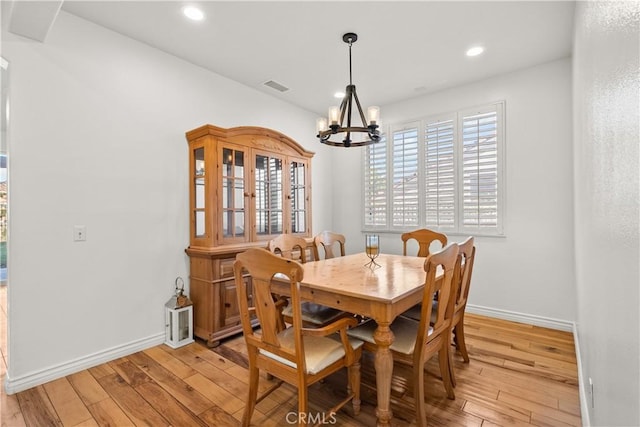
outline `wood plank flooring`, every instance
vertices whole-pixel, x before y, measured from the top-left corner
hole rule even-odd
[[[163,345],[130,355],[13,395],[1,394],[2,426],[14,427],[21,426],[237,426],[242,416],[248,380],[244,340],[240,336],[225,341],[216,349],[208,349],[201,341],[175,350]],[[581,426],[575,354],[572,335],[568,333],[468,314],[465,324],[471,362],[465,365],[459,355],[454,356],[457,379],[456,400],[447,400],[439,375],[437,363],[429,363],[426,379],[427,413],[429,426]],[[287,426],[287,412],[297,411],[296,389],[285,384],[258,404],[252,420],[252,426]],[[363,399],[362,412],[354,418],[350,406],[338,413],[335,426],[375,426],[375,394],[372,358],[368,355],[362,363]],[[395,426],[415,426],[409,370],[396,364],[392,392],[392,406]],[[311,411],[321,412],[343,396],[346,388],[346,375],[340,374],[312,387],[310,402]],[[6,353],[6,334],[2,334],[1,346],[3,357]],[[262,376],[260,385],[265,389],[272,383]],[[3,358],[2,381],[6,370]],[[4,311],[7,303],[0,299]]]

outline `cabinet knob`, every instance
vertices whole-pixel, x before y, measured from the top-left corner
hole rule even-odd
[[[249,197],[250,196],[249,193],[245,192],[244,195],[244,197]]]
[[[231,305],[230,303],[225,303],[224,306],[228,308],[232,306]]]

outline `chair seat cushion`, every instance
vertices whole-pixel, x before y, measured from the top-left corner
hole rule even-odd
[[[333,363],[341,359],[345,354],[344,348],[338,334],[334,334],[328,337],[304,336],[303,339],[305,356],[306,374],[316,374]],[[295,343],[294,328],[290,327],[279,333],[278,336],[281,346],[295,352]],[[268,357],[296,369],[296,364],[290,361],[265,350],[260,349],[260,353]],[[359,348],[364,344],[361,340],[350,338],[350,342],[354,350]]]
[[[345,312],[329,307],[323,305],[310,302],[302,302],[301,307],[302,319],[304,323],[320,326],[329,324],[345,316]],[[284,316],[293,317],[291,303],[284,308],[283,313]]]
[[[414,320],[419,321],[421,317],[422,304],[417,304],[409,309],[402,313],[401,316]],[[437,315],[438,301],[435,299],[432,303],[432,309],[430,322],[433,324],[435,323]]]
[[[419,326],[419,322],[400,316],[389,326],[395,337],[395,341],[391,344],[390,349],[399,353],[410,355],[414,352],[415,344]],[[353,328],[348,330],[347,333],[350,337],[356,338],[369,343],[376,344],[373,335],[377,327],[376,321],[369,320]],[[429,327],[428,333],[431,334],[434,328]]]
[[[422,304],[417,304],[409,309],[402,313],[401,316],[407,318],[417,321],[419,321],[421,317]]]

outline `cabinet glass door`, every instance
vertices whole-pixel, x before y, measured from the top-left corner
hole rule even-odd
[[[194,202],[193,206],[194,236],[196,238],[206,237],[205,216],[205,149],[202,147],[193,150],[193,161],[194,169],[193,173],[194,181]]]
[[[293,234],[297,233],[302,234],[306,234],[308,227],[307,228],[308,217],[307,213],[308,207],[308,196],[307,167],[306,162],[298,161],[291,161],[290,168],[290,193],[291,233]]]
[[[283,233],[283,159],[267,155],[256,154],[255,159],[256,163],[255,170],[255,199],[256,233],[258,238],[262,240]]]
[[[248,239],[246,227],[246,217],[245,196],[247,195],[245,173],[245,152],[239,149],[227,147],[223,147],[221,151],[221,166],[222,171],[221,182],[221,231],[223,240],[235,240],[244,241]]]

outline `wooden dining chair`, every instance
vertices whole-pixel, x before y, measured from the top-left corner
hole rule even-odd
[[[249,362],[249,391],[241,425],[248,427],[257,403],[285,382],[298,388],[298,425],[303,425],[308,418],[308,387],[344,367],[348,369],[348,395],[328,412],[336,412],[351,400],[355,416],[360,412],[360,362],[362,341],[348,337],[346,333],[347,328],[356,324],[356,319],[343,318],[323,328],[311,329],[303,327],[300,306],[299,283],[305,271],[300,263],[277,256],[262,248],[252,248],[237,255],[233,266],[243,331],[246,343]],[[285,280],[289,283],[293,310],[293,324],[287,327],[282,321],[279,305],[281,300],[271,292],[273,279]],[[258,397],[259,373],[260,369],[280,380]],[[251,277],[253,289],[250,296],[243,276],[247,271]],[[260,329],[254,331],[251,320],[256,315],[260,323]],[[250,297],[254,306],[248,306]]]
[[[476,249],[473,237],[469,237],[459,245],[459,252],[462,258],[462,265],[460,271],[459,280],[456,292],[456,298],[454,302],[454,309],[452,319],[452,324],[454,343],[457,349],[461,354],[465,363],[469,363],[469,357],[465,342],[464,327],[464,316],[466,308],[475,258]],[[451,371],[452,382],[455,387],[456,384],[455,375],[452,362],[450,365]]]
[[[426,258],[424,266],[426,273],[422,307],[423,311],[420,322],[400,316],[395,319],[389,327],[396,338],[390,347],[395,362],[403,363],[412,367],[412,374],[417,426],[427,427],[425,403],[424,378],[425,363],[437,353],[442,380],[448,399],[456,399],[450,376],[449,360],[449,351],[451,336],[451,321],[453,313],[454,293],[454,277],[459,266],[458,245],[450,244],[440,251],[432,254]],[[374,336],[377,326],[372,319],[348,331],[348,335],[364,341],[364,349],[375,353],[376,347]],[[429,320],[432,316],[433,300],[437,292],[439,303],[435,308],[435,322],[431,325]],[[439,266],[443,269],[442,279],[437,279],[436,273]]]
[[[427,229],[419,229],[409,232],[404,233],[400,236],[403,242],[403,255],[407,256],[407,247],[409,241],[414,240],[418,243],[418,251],[416,256],[423,257],[427,257],[430,253],[430,247],[432,243],[437,240],[441,243],[441,247],[444,248],[448,242],[447,235]]]
[[[403,255],[407,257],[408,242],[415,240],[418,245],[418,250],[415,256],[422,257],[429,257],[431,244],[435,241],[439,241],[443,249],[448,244],[448,237],[444,234],[427,229],[420,229],[409,232],[404,233],[400,236],[403,242]],[[413,318],[417,318],[420,314],[422,310],[422,304],[417,304],[405,312],[402,316]]]
[[[475,256],[476,249],[474,245],[474,239],[471,235],[461,243],[458,244],[460,260],[461,265],[454,279],[454,306],[451,324],[453,335],[453,341],[457,349],[461,354],[465,363],[469,363],[469,357],[465,342],[464,329],[464,315],[468,298]],[[419,321],[421,313],[412,308],[401,315]],[[456,386],[456,381],[453,362],[450,361],[451,376],[452,384]],[[435,300],[433,303],[431,322],[435,321],[434,314],[439,301]],[[450,352],[451,356],[454,353]]]
[[[345,256],[345,242],[346,240],[344,235],[328,231],[324,231],[314,237],[313,254],[314,252],[314,260],[321,260],[320,249],[322,249],[324,253],[324,259],[329,259],[338,256]],[[336,255],[337,250],[339,250],[339,255]]]
[[[274,254],[278,254],[287,259],[297,260],[302,263],[307,263],[307,241],[303,238],[287,234],[283,234],[269,241],[268,246],[269,250]],[[321,327],[329,324],[340,318],[349,316],[349,314],[337,309],[311,302],[307,301],[301,303],[301,309],[303,322],[306,327]],[[290,323],[292,318],[292,304],[288,304],[282,311],[286,321]]]
[[[282,234],[268,242],[268,248],[272,253],[280,255],[285,258],[303,263],[306,263],[308,259],[307,254],[307,242],[304,238],[288,234]]]

